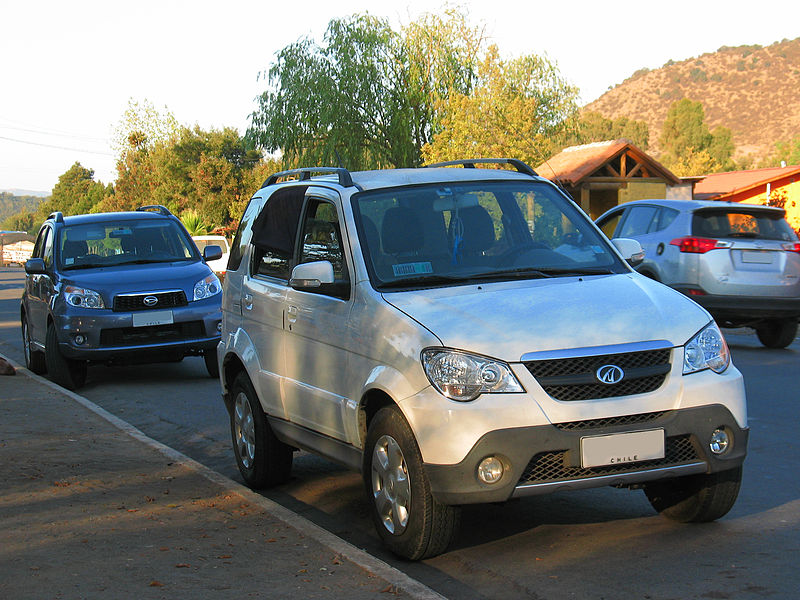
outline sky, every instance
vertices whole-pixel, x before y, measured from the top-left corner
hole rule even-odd
[[[445,5],[415,0],[376,1],[344,0],[329,1],[173,0],[0,0],[0,190],[17,189],[50,192],[60,177],[75,161],[95,171],[95,179],[109,184],[116,176],[112,136],[131,100],[152,103],[159,111],[170,111],[181,124],[205,129],[234,127],[244,134],[257,97],[267,86],[260,74],[269,68],[279,50],[305,36],[320,42],[330,19],[366,12],[388,19],[396,31],[426,12],[440,12]],[[506,59],[527,54],[544,55],[556,63],[563,78],[580,89],[582,103],[588,103],[641,68],[657,69],[669,60],[679,61],[718,50],[720,45],[768,44],[800,36],[800,3],[796,0],[725,1],[687,0],[609,3],[581,0],[502,2],[465,0],[448,5],[466,12],[472,25],[481,26]]]

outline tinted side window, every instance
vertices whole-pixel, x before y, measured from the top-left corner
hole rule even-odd
[[[53,234],[52,230],[48,227],[46,237],[43,242],[43,246],[41,250],[41,256],[44,260],[45,266],[50,269],[53,265]]]
[[[43,254],[47,239],[48,239],[50,231],[50,227],[43,227],[40,231],[37,237],[32,253],[32,257],[37,258],[44,258],[44,254]]]
[[[646,206],[636,206],[631,209],[619,233],[616,237],[633,237],[643,235],[647,233],[658,211],[658,207]]]
[[[661,207],[658,214],[651,224],[648,233],[662,231],[668,227],[675,219],[678,215],[679,211],[673,209]]]
[[[267,200],[263,208],[253,223],[251,244],[254,246],[253,261],[251,268],[252,273],[289,281],[295,244],[304,194],[307,186],[293,186],[278,190]]]

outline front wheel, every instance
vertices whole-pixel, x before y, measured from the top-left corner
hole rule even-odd
[[[87,373],[87,361],[66,358],[62,355],[59,348],[55,326],[51,323],[47,328],[45,344],[45,357],[46,367],[49,377],[56,383],[69,390],[76,390],[85,384]]]
[[[363,475],[372,517],[379,536],[392,552],[406,559],[417,560],[438,555],[445,551],[456,535],[460,519],[460,508],[439,503],[431,494],[429,481],[423,468],[421,454],[409,425],[398,409],[392,406],[381,409],[374,418],[368,430],[364,456]]]
[[[733,469],[709,474],[692,475],[646,484],[644,488],[645,493],[653,508],[666,517],[679,522],[709,522],[720,518],[729,512],[737,499],[742,477],[742,466]]]
[[[232,441],[237,465],[246,484],[253,489],[259,489],[289,480],[293,457],[293,448],[277,439],[272,430],[261,407],[254,389],[250,381],[244,373],[240,373],[234,381],[231,391],[233,399],[230,416]]]
[[[766,347],[776,349],[786,348],[796,337],[798,329],[798,320],[793,318],[788,319],[773,319],[765,321],[756,327],[757,336],[760,342]]]

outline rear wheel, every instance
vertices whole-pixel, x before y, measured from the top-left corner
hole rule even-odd
[[[693,522],[708,522],[721,518],[732,508],[738,496],[742,475],[742,466],[737,468],[710,474],[691,475],[647,484],[644,489],[646,495],[652,506],[661,514],[673,520],[686,523]]]
[[[45,359],[47,371],[51,379],[56,383],[70,390],[75,390],[83,386],[85,382],[87,373],[87,365],[86,361],[70,359],[63,356],[60,351],[56,331],[52,323],[48,325],[45,343]]]
[[[259,489],[289,480],[293,457],[293,448],[277,439],[269,425],[250,381],[244,373],[240,373],[234,381],[231,391],[233,399],[233,404],[230,416],[232,441],[237,464],[245,483],[253,489]]]
[[[765,321],[756,327],[756,332],[759,340],[765,347],[778,349],[784,348],[791,344],[797,335],[798,327],[798,320],[791,318],[789,319],[772,319]]]
[[[22,329],[23,347],[26,367],[35,374],[41,375],[47,372],[47,368],[44,353],[32,349],[31,344],[29,328],[26,317],[22,318]]]
[[[387,407],[380,410],[373,419],[368,432],[364,456],[363,476],[373,521],[379,535],[390,550],[400,556],[414,561],[438,555],[445,551],[457,533],[460,517],[460,508],[439,503],[431,494],[429,482],[423,468],[421,455],[411,429],[397,407]]]

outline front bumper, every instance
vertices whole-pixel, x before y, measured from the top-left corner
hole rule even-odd
[[[742,464],[746,455],[749,429],[739,427],[732,413],[721,404],[606,419],[596,419],[566,423],[504,429],[489,432],[482,436],[461,462],[451,465],[424,464],[431,483],[431,492],[440,502],[451,505],[505,501],[513,497],[550,493],[561,490],[617,485],[623,486],[696,473],[711,473],[734,468]],[[662,459],[587,468],[581,467],[581,437],[640,431],[663,428],[665,434],[666,456]],[[477,465],[488,456],[500,456],[506,468],[500,481],[492,485],[481,482],[477,476]],[[715,455],[710,452],[708,442],[713,431],[722,426],[733,434],[733,443],[724,454]]]
[[[62,315],[56,315],[55,320],[61,353],[66,357],[74,359],[105,362],[114,361],[147,361],[156,362],[167,357],[181,357],[215,349],[220,340],[221,309],[218,297],[192,302],[187,305],[171,309],[173,322],[169,324],[135,327],[132,312],[117,312],[109,310],[77,310],[69,307]],[[76,336],[83,336],[84,342],[80,344],[76,343]]]

